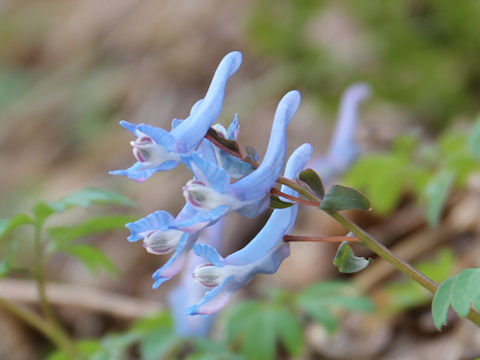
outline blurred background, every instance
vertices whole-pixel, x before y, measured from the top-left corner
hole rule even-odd
[[[107,174],[109,170],[128,168],[134,160],[129,143],[133,137],[117,124],[121,120],[169,128],[172,118],[186,118],[191,107],[205,92],[218,62],[228,51],[241,50],[244,64],[230,81],[220,122],[227,126],[237,112],[241,126],[240,143],[264,152],[276,104],[283,94],[294,88],[302,92],[302,106],[289,127],[289,152],[307,140],[315,146],[318,155],[327,150],[342,92],[353,82],[368,82],[372,88],[372,98],[362,107],[357,137],[366,158],[341,181],[358,186],[371,197],[374,211],[367,215],[351,214],[359,223],[411,261],[427,261],[425,267],[442,280],[468,266],[478,266],[480,251],[478,218],[480,199],[478,162],[457,161],[480,106],[480,1],[468,0],[457,3],[446,0],[373,1],[263,0],[252,1],[94,0],[0,0],[0,218],[8,218],[19,212],[28,213],[37,199],[54,200],[85,187],[97,187],[123,193],[136,203],[135,209],[116,209],[138,218],[162,208],[176,214],[184,204],[180,189],[190,176],[183,167],[140,184]],[[388,268],[380,262],[354,278],[389,314],[380,316],[351,315],[335,336],[327,338],[320,325],[308,327],[306,358],[336,358],[394,359],[472,359],[480,356],[480,334],[465,321],[456,321],[440,334],[433,328],[426,295],[405,285],[387,290],[393,280]],[[85,239],[106,252],[119,271],[117,278],[104,273],[93,277],[82,265],[68,257],[55,256],[47,273],[51,282],[73,284],[124,296],[126,303],[139,302],[126,316],[103,309],[80,309],[64,303],[57,307],[63,321],[76,338],[94,337],[126,328],[131,320],[144,315],[146,310],[164,307],[165,295],[176,281],[151,291],[151,273],[167,259],[146,253],[141,245],[126,242],[127,231]],[[292,244],[292,254],[275,276],[259,277],[239,298],[258,297],[267,282],[295,292],[313,282],[339,276],[331,262],[337,248],[328,245]],[[40,350],[49,346],[32,331],[2,311],[0,315],[0,359],[35,359]],[[453,183],[443,222],[435,228],[435,215],[427,214],[429,196],[422,193],[429,181],[444,168],[460,174]],[[225,255],[246,243],[267,218],[249,221],[234,215],[228,226]],[[294,233],[316,235],[344,234],[342,229],[320,214],[304,211]],[[59,224],[74,222],[102,209],[72,211],[57,220]],[[26,240],[17,261],[28,263],[33,255]],[[32,302],[21,290],[16,301]],[[21,272],[8,280],[23,279]]]

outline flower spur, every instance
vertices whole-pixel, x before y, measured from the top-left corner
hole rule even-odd
[[[296,221],[298,205],[296,204],[288,208],[274,210],[262,230],[242,249],[230,255],[223,259],[215,249],[209,245],[197,243],[193,248],[196,254],[206,259],[209,263],[198,266],[194,272],[194,276],[202,285],[213,289],[206,293],[200,302],[187,310],[187,314],[194,315],[208,315],[217,311],[226,304],[235,292],[249,283],[256,274],[262,273],[271,274],[276,272],[280,264],[290,253],[289,244],[283,241],[283,236],[291,231]],[[287,163],[285,174],[286,178],[295,179],[305,166],[312,153],[313,149],[310,144],[304,144],[293,153]],[[297,192],[283,185],[282,190],[285,194],[297,196]]]
[[[213,77],[209,88],[204,99],[199,100],[192,108],[189,116],[184,120],[174,119],[172,123],[172,130],[169,132],[163,129],[144,124],[135,125],[126,121],[121,121],[120,125],[134,134],[138,138],[131,143],[137,162],[128,169],[111,171],[110,174],[117,175],[124,175],[138,182],[144,181],[157,172],[171,169],[177,166],[181,161],[181,155],[189,153],[199,145],[213,122],[217,119],[221,111],[227,82],[230,77],[238,70],[242,60],[241,52],[236,51],[228,54],[221,61]]]
[[[286,148],[286,128],[299,106],[300,102],[300,95],[298,91],[290,91],[280,101],[276,111],[267,150],[264,159],[257,169],[232,184],[227,172],[217,165],[206,160],[196,153],[184,156],[184,161],[191,170],[195,177],[184,186],[184,195],[187,201],[195,208],[199,210],[207,210],[207,214],[202,211],[191,218],[176,224],[177,228],[186,231],[198,231],[198,224],[205,221],[205,215],[215,212],[221,216],[235,211],[246,217],[252,218],[257,216],[268,208],[270,199],[270,191],[281,174],[284,164]]]

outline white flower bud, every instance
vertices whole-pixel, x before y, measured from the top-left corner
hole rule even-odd
[[[151,232],[145,236],[144,241],[144,246],[148,252],[154,254],[159,255],[168,253],[174,250],[178,244],[184,232],[177,230],[171,230],[163,231],[157,230]]]

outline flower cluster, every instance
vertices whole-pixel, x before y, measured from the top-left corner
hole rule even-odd
[[[282,238],[293,229],[297,215],[297,204],[283,209],[275,209],[262,230],[242,249],[224,258],[217,251],[221,244],[209,242],[205,235],[209,229],[233,211],[249,218],[257,217],[270,206],[271,191],[282,174],[286,157],[287,127],[301,103],[299,91],[290,91],[280,100],[275,113],[268,146],[262,162],[258,164],[258,156],[254,152],[247,159],[236,150],[231,151],[221,143],[234,144],[240,130],[236,115],[227,130],[218,124],[212,126],[221,112],[227,81],[239,68],[242,58],[240,52],[231,52],[224,57],[218,66],[206,95],[193,106],[189,115],[185,120],[174,119],[170,131],[144,124],[135,125],[122,120],[120,124],[136,136],[136,140],[131,142],[137,162],[128,169],[112,171],[113,175],[124,175],[136,181],[145,181],[156,172],[168,170],[182,163],[191,170],[193,177],[182,189],[186,204],[176,217],[165,211],[157,211],[137,221],[126,225],[131,232],[128,240],[132,242],[142,240],[147,252],[154,254],[174,253],[169,260],[153,274],[155,288],[176,275],[186,266],[193,272],[193,276],[202,286],[203,297],[186,309],[186,298],[177,291],[173,294],[174,302],[185,304],[184,310],[190,315],[208,315],[214,313],[227,303],[233,293],[250,282],[257,273],[275,273],[280,264],[290,253],[289,246]],[[336,135],[330,151],[326,157],[314,159],[312,164],[317,164],[322,174],[333,176],[347,167],[357,154],[353,138],[358,104],[368,95],[368,88],[363,84],[350,89],[342,104],[342,113],[338,123]],[[294,181],[310,159],[314,148],[308,144],[302,144],[288,159],[283,177]],[[280,193],[292,197],[299,196],[294,190],[283,185]],[[186,265],[188,254],[192,254],[189,263],[197,266]]]

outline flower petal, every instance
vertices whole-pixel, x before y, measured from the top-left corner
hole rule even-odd
[[[213,77],[209,88],[203,101],[196,107],[190,116],[172,130],[171,134],[176,140],[177,148],[178,152],[186,153],[195,147],[201,140],[207,132],[212,123],[218,118],[222,108],[226,85],[228,80],[238,69],[242,60],[242,56],[240,52],[236,51],[228,54],[221,61]]]
[[[200,243],[196,243],[193,247],[193,250],[196,255],[202,257],[211,263],[216,266],[221,267],[223,266],[223,259],[216,249],[209,245]]]
[[[243,200],[263,199],[268,194],[278,178],[281,174],[284,164],[287,138],[286,135],[286,129],[293,116],[300,105],[301,97],[299,91],[290,91],[280,101],[276,111],[267,150],[264,159],[258,168],[248,175],[231,185],[231,189],[237,196]]]
[[[236,290],[238,290],[238,285],[235,281],[234,276],[230,276],[225,278],[221,284],[210,291],[206,292],[204,296],[201,301],[197,304],[192,306],[187,309],[186,314],[191,315],[209,315],[214,313],[221,309],[230,299]]]

